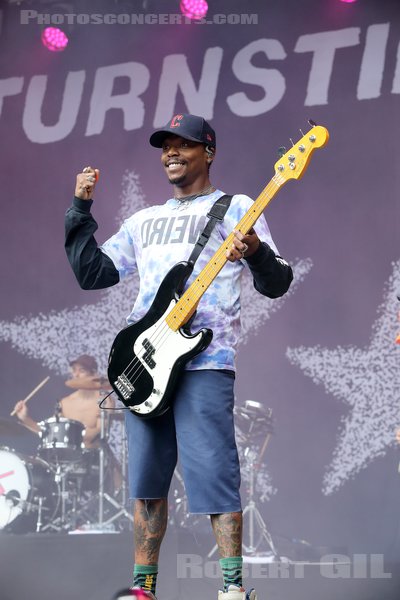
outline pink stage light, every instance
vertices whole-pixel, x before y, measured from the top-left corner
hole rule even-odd
[[[41,38],[44,46],[49,50],[55,52],[63,51],[66,47],[69,41],[66,35],[61,29],[53,27],[46,27],[42,32]]]
[[[205,17],[207,13],[208,9],[208,3],[204,0],[181,0],[180,7],[182,14],[187,17],[194,20],[199,20]]]
[[[358,0],[339,0],[342,2],[349,3],[353,3],[357,1]]]

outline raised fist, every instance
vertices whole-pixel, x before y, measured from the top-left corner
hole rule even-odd
[[[76,179],[75,196],[79,198],[84,200],[88,200],[92,199],[94,189],[99,177],[99,170],[88,166],[83,169],[81,173],[78,174]]]

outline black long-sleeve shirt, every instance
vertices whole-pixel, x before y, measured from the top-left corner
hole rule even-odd
[[[98,228],[97,223],[91,213],[92,200],[82,200],[75,197],[72,206],[67,210],[65,220],[65,247],[68,259],[80,286],[85,290],[107,288],[119,282],[119,273],[111,259],[99,249],[94,235]],[[266,242],[261,242],[256,252],[246,259],[252,274],[255,288],[259,293],[270,298],[278,298],[287,292],[293,278],[293,273],[290,265],[275,253]]]

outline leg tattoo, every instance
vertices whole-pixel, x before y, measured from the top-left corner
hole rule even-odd
[[[211,523],[219,550],[220,557],[222,558],[238,556],[242,555],[242,512],[236,512],[234,513],[228,513],[211,515]]]
[[[162,498],[153,500],[136,500],[134,510],[134,531],[135,553],[135,563],[143,565],[157,564],[161,545],[167,526],[167,498]]]

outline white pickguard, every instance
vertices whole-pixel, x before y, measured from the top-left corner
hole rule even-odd
[[[173,299],[162,317],[152,326],[139,335],[134,344],[134,351],[136,356],[153,379],[153,391],[149,397],[141,404],[130,407],[131,411],[144,415],[153,412],[162,400],[169,380],[172,369],[178,359],[196,346],[203,334],[200,332],[196,335],[190,338],[184,336],[180,330],[174,332],[166,323],[166,317],[175,305],[177,301]],[[141,358],[144,352],[143,341],[146,339],[150,340],[155,349],[152,358],[155,362],[155,367],[152,368]]]

